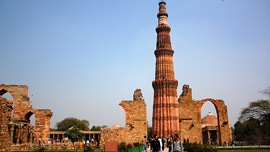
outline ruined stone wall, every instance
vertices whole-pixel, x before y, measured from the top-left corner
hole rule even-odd
[[[106,142],[115,142],[119,143],[126,142],[126,128],[124,127],[105,127],[107,128],[103,128],[102,127],[101,132],[100,147],[103,149]]]
[[[45,143],[49,140],[50,126],[50,120],[52,116],[52,114],[51,110],[47,109],[29,109],[29,110],[26,114],[30,112],[31,113],[35,114],[35,118],[34,135],[34,143],[38,143],[38,138],[41,138],[42,142],[44,141]]]
[[[102,149],[106,142],[114,142],[121,143],[123,142],[127,144],[132,144],[136,142],[141,143],[144,136],[147,136],[147,122],[146,105],[142,97],[141,91],[142,90],[138,89],[134,92],[134,100],[132,101],[123,101],[118,105],[122,106],[125,111],[126,115],[126,127],[117,127],[119,126],[109,127],[103,128],[101,131],[101,139],[100,143]]]
[[[199,101],[196,101],[192,99],[192,92],[188,85],[184,85],[183,88],[183,92],[180,97],[179,100],[179,111],[180,121],[179,125],[180,129],[180,135],[182,140],[188,138],[190,142],[193,142],[202,143],[202,137],[201,116],[201,109],[204,103],[208,101],[212,102],[215,107],[217,111],[218,116],[218,125],[217,134],[218,144],[221,145],[225,142],[230,143],[232,140],[232,134],[228,119],[227,107],[224,102],[223,100],[215,100],[210,98]]]
[[[4,149],[9,147],[12,143],[12,140],[10,134],[9,135],[8,124],[9,122],[11,117],[12,105],[13,104],[12,101],[6,100],[8,99],[2,98],[0,95],[0,149]]]
[[[122,106],[126,113],[126,143],[133,142],[131,143],[137,142],[141,142],[144,136],[147,136],[147,126],[146,109],[146,105],[144,101],[142,100],[140,101],[123,101],[119,104]]]
[[[182,140],[187,139],[189,139],[190,142],[193,142],[202,143],[202,136],[201,119],[201,115],[197,107],[197,102],[192,99],[192,92],[191,87],[190,89],[188,85],[184,85],[183,88],[183,92],[180,97],[179,100],[179,113],[180,121],[179,119],[180,136]]]

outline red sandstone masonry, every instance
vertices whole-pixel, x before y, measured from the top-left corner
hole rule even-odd
[[[187,139],[191,142],[203,143],[202,140],[202,135],[201,114],[201,109],[204,103],[208,101],[212,102],[216,108],[218,116],[218,127],[217,131],[218,139],[218,144],[221,145],[225,142],[230,143],[232,140],[232,134],[230,126],[228,122],[228,119],[227,106],[225,105],[223,100],[216,100],[209,98],[203,100],[197,101],[192,99],[192,91],[187,84],[183,86],[183,91],[179,99],[179,113],[180,121],[179,125],[180,129],[181,137],[182,140]]]
[[[131,144],[136,143],[136,142],[141,143],[144,136],[147,136],[147,120],[146,105],[143,99],[140,88],[134,91],[134,100],[128,101],[123,101],[118,105],[122,106],[125,111],[126,115],[126,126],[124,127],[115,126],[113,127],[108,127],[101,129],[101,138],[100,142],[101,148],[103,148],[105,143],[108,142],[117,142],[118,144],[123,142],[127,144]]]
[[[4,149],[9,147],[12,143],[11,137],[8,130],[8,124],[10,120],[11,116],[12,106],[13,102],[8,100],[4,98],[3,99],[0,95],[0,112],[1,110],[0,117],[0,149]]]
[[[48,109],[33,109],[30,103],[30,99],[28,96],[28,86],[24,85],[7,85],[1,84],[0,87],[0,97],[8,91],[11,95],[13,99],[13,115],[7,124],[10,128],[11,141],[12,141],[16,142],[13,144],[19,144],[30,143],[35,142],[33,143],[38,143],[38,139],[41,138],[41,142],[43,142],[47,143],[49,137],[50,121],[51,118],[53,113]],[[34,114],[35,116],[35,125],[32,127],[30,124],[30,120],[29,118]],[[2,137],[1,135],[0,140]],[[12,103],[11,106],[12,108]]]
[[[174,77],[173,54],[174,52],[171,47],[170,34],[169,35],[171,28],[167,24],[167,19],[168,15],[166,12],[165,2],[160,2],[159,5],[159,14],[158,12],[159,24],[156,29],[157,35],[157,41],[155,53],[156,59],[156,68],[155,79],[152,84],[154,91],[153,116],[152,121],[152,134],[156,134],[161,137],[167,137],[168,135],[172,135],[179,132],[179,119],[177,90],[178,82]]]

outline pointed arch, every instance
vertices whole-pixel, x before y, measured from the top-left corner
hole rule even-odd
[[[36,119],[35,121],[36,118],[37,116],[37,111],[34,109],[31,109],[27,110],[27,111],[24,115],[25,120],[29,123],[35,126]],[[33,124],[33,121],[32,123],[33,119],[30,119],[34,116],[35,119],[34,120],[35,122]]]
[[[10,101],[12,101],[12,106],[11,117],[13,117],[14,107],[14,100],[13,96],[10,92],[5,89],[0,89],[0,96],[1,96],[5,98]]]
[[[210,98],[204,99],[198,102],[198,110],[201,115],[201,109],[204,104],[208,101],[209,101],[214,104],[214,105],[216,109],[217,117],[218,121],[217,134],[218,134],[217,136],[219,145],[222,145],[223,141],[222,143],[223,140],[229,141],[229,139],[226,139],[231,137],[226,137],[228,128],[228,121],[227,106],[225,105],[223,100],[216,100]]]

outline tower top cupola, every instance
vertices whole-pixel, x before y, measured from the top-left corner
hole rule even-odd
[[[168,25],[167,16],[168,18],[168,13],[166,11],[166,2],[162,1],[160,2],[159,3],[159,13],[157,14],[158,20],[158,25],[165,25],[163,24]]]

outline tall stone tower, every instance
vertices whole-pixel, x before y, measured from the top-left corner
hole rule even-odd
[[[159,4],[159,13],[157,14],[158,20],[158,27],[156,28],[157,36],[157,41],[155,53],[156,59],[156,66],[155,79],[152,84],[154,91],[153,117],[152,120],[152,135],[156,134],[161,137],[163,136],[166,137],[173,134],[178,133],[179,135],[179,114],[177,92],[178,82],[175,78],[174,74],[173,57],[174,52],[171,47],[170,34],[169,34],[171,29],[168,25],[167,19],[168,15],[166,11],[166,3],[162,1]]]

